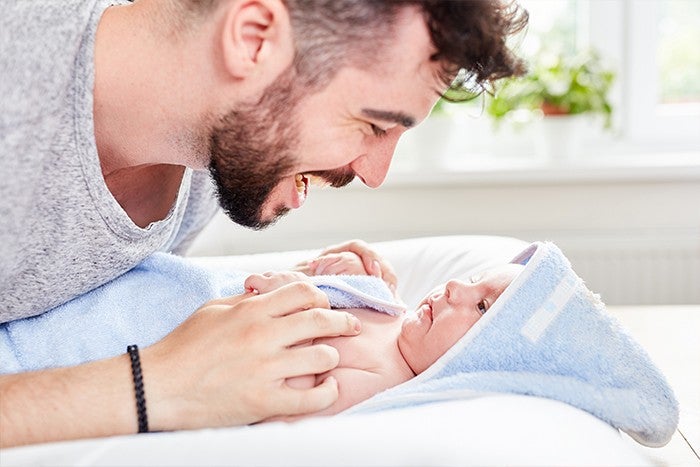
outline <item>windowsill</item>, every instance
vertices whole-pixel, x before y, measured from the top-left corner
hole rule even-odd
[[[401,163],[392,168],[385,182],[385,186],[434,186],[513,184],[562,184],[598,182],[683,181],[700,181],[700,154],[694,150],[681,152],[632,154],[612,154],[604,156],[592,156],[571,161],[543,161],[531,156],[518,157],[478,155],[472,155],[458,158],[444,159],[440,165]]]

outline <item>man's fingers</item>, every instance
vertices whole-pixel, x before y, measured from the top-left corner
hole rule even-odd
[[[341,260],[341,256],[329,256],[322,258],[318,259],[314,271],[314,275],[320,275],[324,274],[324,272],[328,274],[332,274],[329,268]]]
[[[285,387],[282,392],[282,396],[280,399],[279,413],[286,415],[294,415],[311,413],[320,411],[325,409],[332,405],[338,398],[338,385],[337,381],[334,377],[330,376],[316,387],[309,389],[296,389]]]
[[[367,273],[382,278],[388,285],[392,291],[396,291],[397,281],[397,277],[392,266],[371,248],[368,243],[361,240],[353,240],[348,242],[329,247],[322,252],[322,254],[335,253],[339,253],[345,251],[353,252],[361,258],[363,265]],[[377,265],[375,261],[379,264],[379,270],[377,270]]]
[[[338,365],[340,358],[338,350],[330,345],[322,344],[311,345],[295,347],[288,349],[276,359],[270,368],[270,373],[282,378],[291,378],[299,376],[321,374],[334,369]]]
[[[206,304],[210,305],[217,305],[224,306],[228,308],[254,296],[255,294],[247,292],[242,294],[219,298],[211,300]]]
[[[369,251],[361,255],[362,260],[365,268],[369,274],[376,276],[384,280],[393,292],[395,291],[397,283],[397,277],[391,265],[386,261],[371,251]]]
[[[300,342],[321,337],[354,336],[361,332],[361,323],[359,319],[350,313],[338,310],[331,310],[323,308],[312,308],[284,316],[275,322],[274,326],[279,327],[277,334],[284,333],[288,345],[295,345]]]
[[[310,283],[304,282],[295,282],[285,285],[269,293],[257,296],[252,299],[259,303],[261,308],[267,310],[268,315],[273,316],[283,316],[314,308],[330,308],[328,297],[319,289]]]
[[[377,277],[382,278],[382,272],[381,267],[377,258],[373,254],[367,253],[361,256],[361,258],[365,269],[368,274]]]
[[[352,240],[347,242],[336,245],[330,246],[322,251],[321,255],[324,255],[332,253],[340,253],[345,251],[349,251],[361,256],[364,251],[371,250],[368,244],[361,240]]]

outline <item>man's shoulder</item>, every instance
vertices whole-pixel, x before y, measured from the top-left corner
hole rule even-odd
[[[59,2],[48,0],[3,1],[0,23],[0,67],[4,76],[0,83],[0,94],[2,98],[2,116],[0,122],[5,126],[35,119],[48,110],[57,108],[65,97],[66,91],[73,81],[74,70],[85,32],[98,0],[63,0]]]

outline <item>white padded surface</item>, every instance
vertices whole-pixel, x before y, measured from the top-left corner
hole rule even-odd
[[[599,466],[634,466],[649,465],[614,429],[591,415],[557,401],[514,395],[491,395],[467,400],[447,402],[375,414],[315,418],[292,424],[276,423],[247,427],[138,435],[9,449],[2,453],[2,466],[52,465],[137,466],[148,465],[193,466],[255,465],[274,466],[513,466]]]
[[[0,464],[4,466],[53,465],[263,465],[335,466],[346,465],[368,466],[569,465],[648,465],[647,461],[611,427],[589,414],[560,402],[518,395],[488,395],[467,400],[446,402],[382,413],[308,419],[294,424],[275,423],[235,428],[126,436],[6,449],[0,453]],[[464,278],[485,267],[509,261],[527,245],[512,238],[468,236],[452,236],[403,240],[373,244],[375,248],[392,262],[399,277],[399,293],[409,306],[415,306],[422,297],[436,285],[456,277]],[[201,258],[197,260],[211,264],[234,264],[240,269],[255,272],[288,268],[297,262],[313,257],[319,251],[295,251],[244,256]]]

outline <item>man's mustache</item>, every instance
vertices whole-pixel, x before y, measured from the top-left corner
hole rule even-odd
[[[338,169],[310,172],[309,174],[322,178],[334,188],[338,188],[346,186],[354,180],[356,176],[355,172],[351,169],[347,168]]]

